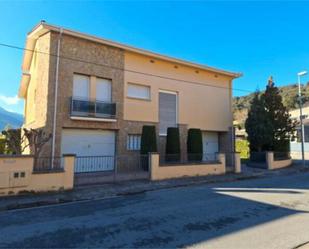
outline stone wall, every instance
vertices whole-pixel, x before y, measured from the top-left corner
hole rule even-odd
[[[61,37],[60,61],[59,68],[58,102],[57,109],[56,138],[56,155],[60,155],[61,136],[63,128],[78,128],[119,130],[122,125],[123,117],[123,88],[124,80],[123,76],[124,58],[124,54],[121,49],[115,48],[65,35]],[[117,122],[100,122],[77,120],[70,120],[70,101],[73,91],[73,77],[74,73],[84,74],[86,75],[109,79],[112,81],[112,101],[116,103],[116,116]],[[50,58],[50,72],[48,98],[48,113],[47,117],[46,130],[52,130],[52,124],[54,109],[55,80],[56,72],[56,55]],[[56,54],[57,50],[57,45],[59,34],[55,33],[51,33],[51,53]]]

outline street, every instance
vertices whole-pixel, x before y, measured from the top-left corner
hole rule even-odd
[[[309,173],[299,173],[288,176],[275,176],[266,178],[215,184],[209,184],[155,191],[141,194],[103,200],[91,201],[61,205],[2,212],[0,214],[0,246],[7,248],[41,247],[58,248],[76,247],[81,248],[89,247],[120,248],[177,248],[182,247],[205,248],[293,248],[309,240]]]

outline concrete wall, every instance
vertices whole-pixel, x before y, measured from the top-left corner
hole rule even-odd
[[[150,154],[150,168],[151,180],[161,180],[174,178],[189,177],[197,176],[214,175],[225,174],[225,154],[218,154],[219,159],[219,163],[209,164],[210,163],[192,164],[182,164],[176,165],[178,164],[160,166],[159,161],[159,154]]]
[[[292,165],[292,159],[280,160],[274,160],[274,153],[272,152],[267,152],[266,155],[267,168],[270,170],[278,169],[287,167]]]
[[[47,191],[68,190],[73,188],[74,174],[74,156],[64,156],[64,171],[44,173],[37,173],[33,172],[33,156],[0,156],[0,196],[10,195],[14,195],[25,192],[42,192]]]

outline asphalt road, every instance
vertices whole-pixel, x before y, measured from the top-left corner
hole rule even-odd
[[[190,247],[199,248],[292,248],[309,240],[309,173],[302,173],[289,176],[275,176],[271,178],[250,180],[219,184],[195,186],[150,192],[138,195],[102,200],[4,212],[0,212],[0,247],[22,248],[26,247],[47,248],[89,247],[128,248],[147,248],[151,247],[160,248]]]

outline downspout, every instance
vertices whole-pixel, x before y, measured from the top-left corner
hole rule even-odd
[[[53,168],[54,166],[55,148],[56,127],[57,116],[57,112],[58,94],[58,89],[59,73],[60,53],[61,39],[63,31],[62,27],[61,29],[60,27],[59,33],[57,45],[56,65],[55,80],[55,86],[54,105],[53,122],[52,141],[52,163],[51,167]]]

